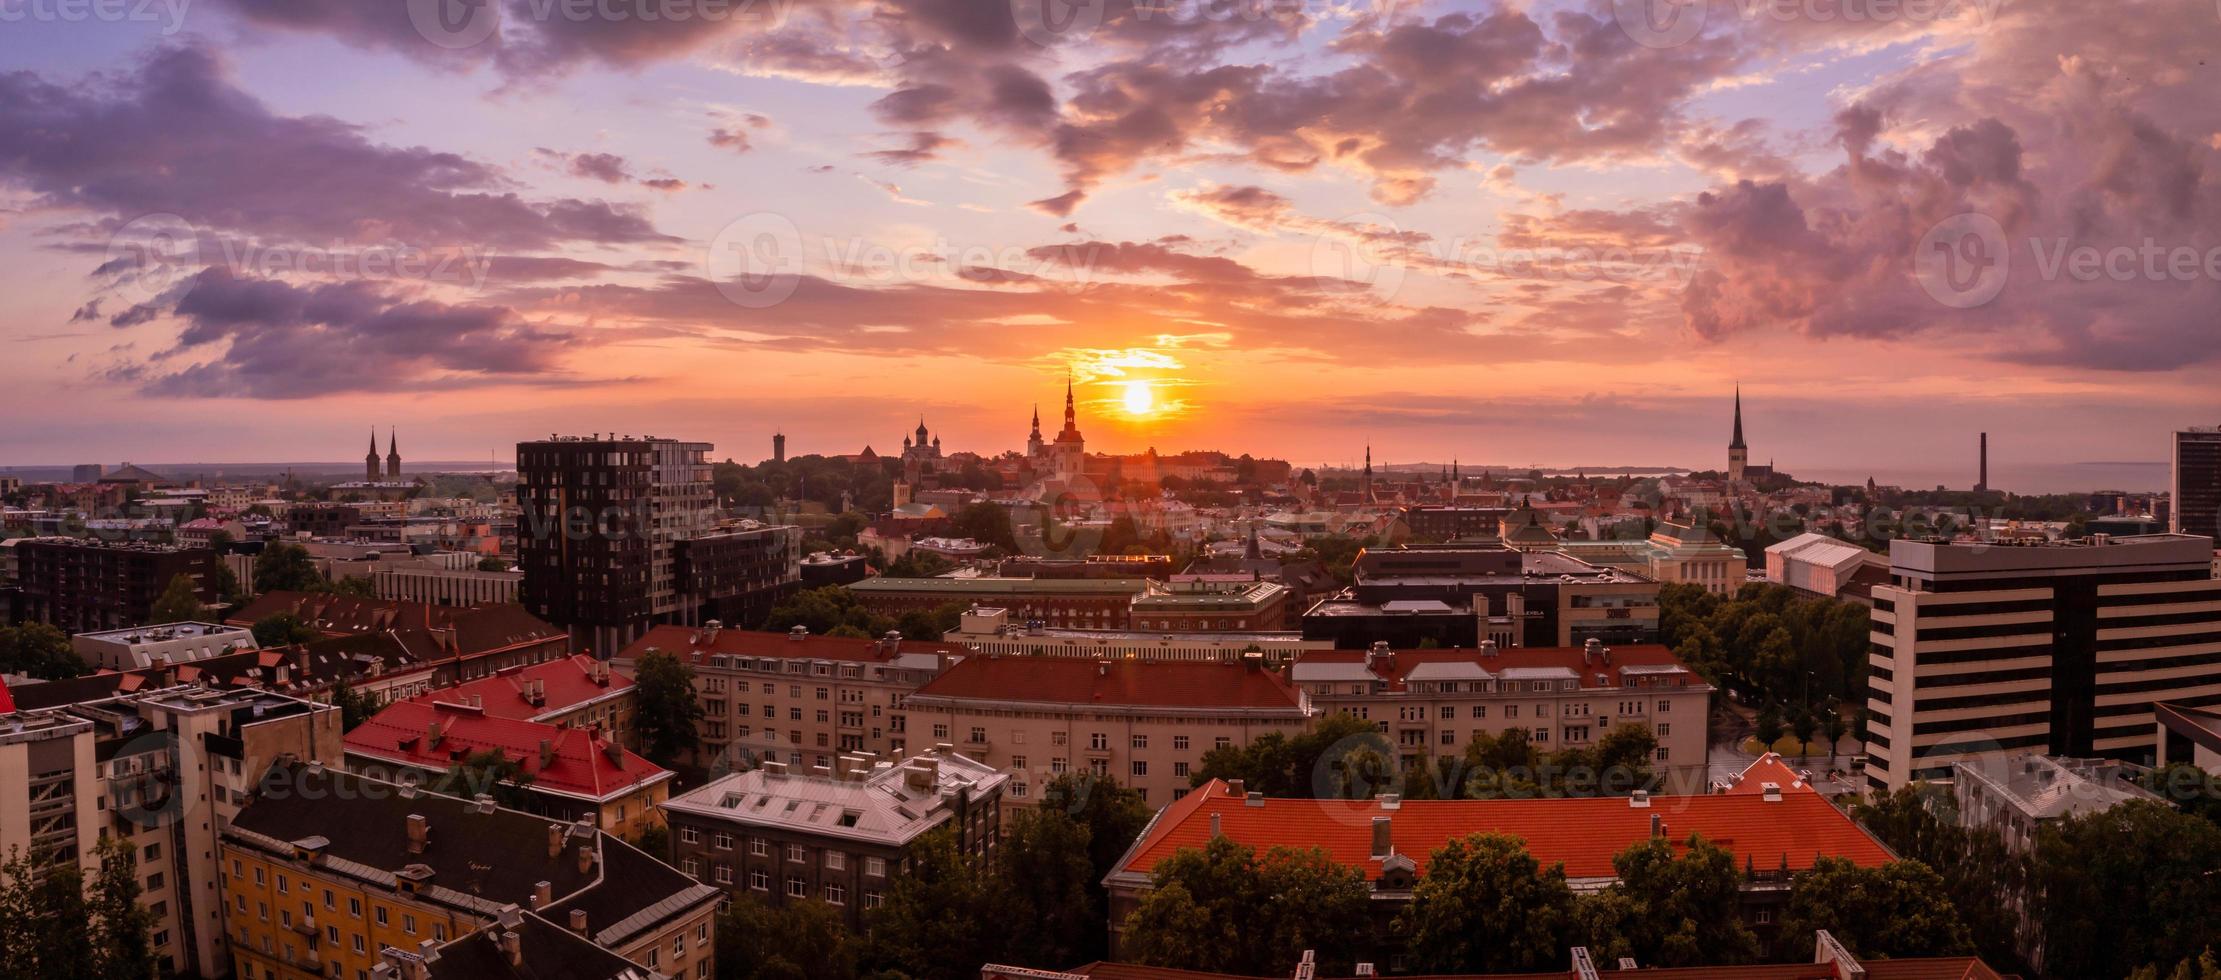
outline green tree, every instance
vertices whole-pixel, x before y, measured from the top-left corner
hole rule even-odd
[[[1852,816],[1899,857],[1928,865],[1944,878],[1945,894],[1959,911],[1981,956],[1995,965],[2018,962],[2020,920],[2007,897],[2023,894],[2030,876],[2030,859],[2008,848],[1994,831],[1968,826],[1957,814],[1955,798],[1950,789],[1915,783],[1888,794],[1876,794],[1852,805]]]
[[[331,704],[341,709],[343,731],[352,731],[378,712],[377,700],[372,694],[355,690],[346,678],[342,677],[336,682],[329,699]]]
[[[867,637],[879,636],[894,628],[891,619],[876,615],[865,609],[851,590],[838,586],[826,586],[795,593],[772,607],[766,629],[776,632],[786,632],[799,625],[813,634],[830,635],[842,627],[848,627]]]
[[[117,978],[152,978],[158,974],[159,962],[152,939],[158,921],[152,911],[140,903],[140,889],[136,872],[136,848],[119,837],[108,837],[97,845],[99,868],[93,883],[89,909],[93,926],[92,948],[98,976]]]
[[[692,667],[671,654],[653,648],[641,656],[636,665],[634,681],[634,732],[641,742],[646,757],[660,766],[670,767],[682,754],[693,753],[699,746],[698,724],[704,713],[694,690]]]
[[[504,558],[489,555],[481,558],[477,564],[477,570],[489,572],[505,572],[511,569],[510,563]]]
[[[1009,511],[1003,506],[990,502],[981,502],[962,507],[950,520],[952,531],[959,535],[1014,553],[1019,549]]]
[[[1316,951],[1322,975],[1347,972],[1368,934],[1370,891],[1361,872],[1334,862],[1324,850],[1277,847],[1263,853],[1221,836],[1199,849],[1184,849],[1159,862],[1153,873],[1153,888],[1125,921],[1121,955],[1134,963],[1257,976],[1287,975],[1305,950]]]
[[[178,573],[171,578],[164,591],[151,606],[147,623],[154,624],[196,621],[204,618],[205,610],[199,599],[197,586],[192,576],[184,573]]]
[[[1876,867],[1861,867],[1846,859],[1824,857],[1795,879],[1779,930],[1787,957],[1809,959],[1813,952],[1815,930],[1826,929],[1854,955],[1863,958],[1892,958],[1966,955],[1974,951],[1972,936],[1949,897],[1943,879],[1925,863],[1899,860]]]
[[[274,648],[309,642],[317,638],[317,632],[291,613],[279,612],[262,618],[252,623],[251,630],[258,646],[265,648]]]
[[[90,672],[90,667],[72,648],[69,637],[56,627],[42,622],[27,622],[15,627],[0,627],[0,672],[21,674],[47,680],[69,679]]]
[[[1574,925],[1574,900],[1561,864],[1542,869],[1519,837],[1486,832],[1452,839],[1431,855],[1409,905],[1399,917],[1398,930],[1409,939],[1409,955],[1421,972],[1452,973],[1534,972],[1561,967]]]
[[[2213,949],[2209,948],[2200,953],[2195,959],[2185,959],[2178,963],[2174,969],[2162,974],[2160,965],[2150,964],[2139,968],[2128,975],[2128,980],[2221,980],[2221,958],[2217,958]]]
[[[254,589],[259,595],[275,591],[312,591],[325,584],[324,576],[317,569],[311,556],[304,547],[280,542],[267,544],[254,563]]]
[[[2146,771],[2138,777],[2138,784],[2178,806],[2186,813],[2196,815],[2216,824],[2221,824],[2221,776],[2216,776],[2187,763],[2178,762]]]
[[[0,862],[0,919],[9,925],[0,931],[0,950],[6,957],[0,964],[0,976],[25,978],[87,980],[102,976],[90,928],[91,910],[85,898],[84,879],[75,862],[65,860],[47,864],[44,855],[32,856],[12,847],[5,862]]]
[[[2221,946],[2221,921],[2211,913],[2221,902],[2221,827],[2155,801],[2136,800],[2043,826],[2038,835],[2031,893],[2039,896],[2045,973],[2058,976],[2095,976],[2120,969],[2125,964],[2172,963],[2195,956],[2208,947]]]
[[[1003,895],[1011,903],[1007,921],[1025,923],[1027,927],[1012,932],[1002,962],[1041,969],[1059,969],[1103,959],[1106,933],[1102,899],[1097,895],[1099,878],[1089,855],[1090,830],[1061,809],[1039,806],[1017,810],[994,853],[995,872]]]
[[[1791,732],[1799,742],[1801,759],[1809,756],[1809,743],[1818,730],[1819,722],[1810,706],[1800,704],[1794,708],[1789,721]]]
[[[1613,858],[1618,880],[1602,892],[1580,901],[1581,932],[1592,952],[1605,961],[1629,955],[1644,964],[1665,967],[1728,965],[1753,962],[1760,952],[1757,936],[1743,923],[1739,910],[1741,874],[1730,851],[1692,834],[1679,857],[1664,839],[1653,839],[1630,846]]]
[[[720,980],[851,980],[857,976],[857,944],[844,927],[840,911],[830,904],[804,899],[776,905],[748,893],[735,896],[720,914],[715,933],[717,976]]]
[[[1004,917],[1009,904],[990,863],[958,850],[953,830],[945,826],[915,840],[908,850],[908,871],[894,880],[881,907],[866,914],[865,926],[870,940],[865,956],[870,968],[896,971],[913,980],[974,980],[982,963],[997,961],[1009,937],[1011,923]]]
[[[235,605],[241,602],[245,597],[237,576],[228,562],[223,560],[223,552],[219,552],[213,567],[211,586],[217,597],[219,602],[229,605]]]
[[[1118,783],[1115,779],[1084,773],[1068,773],[1053,779],[1043,792],[1038,808],[1060,811],[1087,830],[1090,871],[1090,892],[1099,907],[1107,907],[1107,894],[1101,883],[1156,814],[1139,792]]]
[[[629,842],[636,848],[666,863],[675,864],[671,844],[671,836],[667,827],[660,825],[647,825]]]
[[[1206,751],[1192,779],[1199,786],[1211,779],[1243,779],[1248,790],[1285,798],[1368,798],[1390,785],[1395,774],[1392,766],[1383,770],[1381,762],[1395,758],[1394,748],[1371,722],[1342,712],[1321,719],[1310,731],[1290,736],[1274,731],[1239,744]]]
[[[310,590],[359,598],[377,598],[377,591],[374,583],[370,578],[362,576],[346,576],[335,581],[321,580],[315,585]]]
[[[1761,708],[1756,717],[1754,732],[1754,736],[1761,744],[1760,752],[1768,751],[1784,735],[1784,726],[1779,707],[1770,702]]]

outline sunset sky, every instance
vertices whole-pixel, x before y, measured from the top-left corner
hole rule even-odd
[[[1890,469],[1969,457],[1978,430],[2013,464],[2164,459],[2169,428],[2221,422],[2221,264],[2166,264],[2221,247],[2221,18],[2214,2],[1717,0],[1632,23],[1650,0],[1459,2],[1070,0],[736,0],[717,15],[643,17],[680,0],[519,0],[443,22],[431,0],[133,0],[120,22],[65,22],[49,0],[0,0],[0,415],[0,465],[171,460],[352,459],[370,426],[396,426],[412,459],[481,459],[548,432],[656,433],[718,442],[717,456],[758,460],[781,428],[793,453],[892,450],[922,416],[950,450],[1019,449],[1035,402],[1053,432],[1070,371],[1092,450],[1212,448],[1316,462],[1466,459],[1525,464],[1720,464],[1732,387],[1741,382],[1753,457],[1790,469]],[[1920,259],[1955,215],[1976,215],[2010,257],[1994,293]],[[2149,244],[2167,256],[2159,269],[2051,260]]]

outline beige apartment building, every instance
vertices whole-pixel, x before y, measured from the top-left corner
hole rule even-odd
[[[1063,658],[978,655],[955,664],[902,701],[910,739],[920,745],[947,743],[966,756],[1010,774],[1003,801],[1012,806],[1030,804],[1051,780],[1070,771],[1113,777],[1157,806],[1185,796],[1204,754],[1214,748],[1244,744],[1269,732],[1299,733],[1316,714],[1306,695],[1254,657],[1244,663],[1097,661]]]
[[[658,625],[628,647],[612,662],[618,673],[633,675],[640,657],[650,650],[669,652],[692,666],[704,717],[699,727],[702,749],[692,763],[714,769],[722,759],[777,760],[800,772],[834,771],[839,756],[863,754],[875,759],[900,758],[905,743],[930,744],[932,739],[909,739],[901,709],[904,698],[967,653],[959,643],[908,641],[895,634],[875,639],[815,636],[803,630],[781,633]]]
[[[1589,747],[1616,725],[1633,724],[1650,728],[1658,741],[1652,770],[1664,779],[1667,793],[1697,793],[1706,790],[1706,723],[1713,688],[1659,644],[1609,647],[1594,641],[1582,648],[1498,647],[1485,641],[1479,649],[1392,651],[1383,643],[1367,651],[1306,652],[1290,669],[1291,677],[1322,713],[1343,712],[1376,721],[1397,747],[1404,769],[1433,758],[1460,756],[1480,736],[1523,730],[1538,751]]]
[[[229,971],[216,835],[238,813],[261,775],[274,761],[339,759],[341,728],[339,709],[267,692],[182,686],[0,716],[0,853],[15,847],[50,863],[76,863],[89,877],[98,869],[97,841],[120,836],[135,848],[142,904],[155,912],[153,946],[166,967],[175,972],[217,977]]]

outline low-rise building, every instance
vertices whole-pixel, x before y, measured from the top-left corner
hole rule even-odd
[[[1220,837],[1263,851],[1279,846],[1323,849],[1333,862],[1362,873],[1373,893],[1379,936],[1390,936],[1389,922],[1408,904],[1432,854],[1452,839],[1489,831],[1519,837],[1543,868],[1559,864],[1576,892],[1598,891],[1618,880],[1613,858],[1627,847],[1652,839],[1680,841],[1695,833],[1728,850],[1744,873],[1739,895],[1745,919],[1764,934],[1788,900],[1792,880],[1825,857],[1842,858],[1867,868],[1894,860],[1890,852],[1829,801],[1815,792],[1774,787],[1758,794],[1419,801],[1386,796],[1362,801],[1268,798],[1218,779],[1165,806],[1106,876],[1114,957],[1123,923],[1151,887],[1155,866],[1184,849],[1197,849]],[[1396,971],[1395,961],[1384,955],[1378,961]]]
[[[515,570],[483,570],[475,567],[456,569],[417,564],[398,567],[379,567],[372,571],[371,578],[379,597],[398,601],[462,607],[496,604],[513,604],[517,602],[523,572]]]
[[[950,827],[960,851],[985,855],[1000,835],[1000,801],[1008,776],[941,746],[897,763],[842,756],[843,769],[802,773],[776,762],[711,781],[664,803],[680,870],[733,896],[752,895],[776,904],[794,900],[818,900],[839,908],[851,928],[860,927],[865,913],[880,906],[887,891],[907,868],[908,847],[924,833]]]
[[[377,779],[438,785],[457,766],[490,752],[517,766],[524,810],[566,821],[578,821],[631,838],[662,824],[658,805],[667,797],[672,773],[625,749],[620,743],[589,730],[487,716],[483,704],[405,701],[391,704],[345,735],[346,768]]]
[[[1148,590],[1148,580],[1132,578],[1015,578],[999,576],[900,578],[881,576],[863,580],[848,587],[867,610],[892,617],[911,611],[931,611],[952,603],[963,606],[992,605],[1008,609],[1022,621],[1039,621],[1051,626],[1081,628],[1123,628],[1131,623],[1131,601]]]
[[[1285,622],[1288,590],[1278,583],[1249,578],[1232,581],[1196,578],[1153,586],[1133,598],[1130,605],[1131,629],[1190,633],[1219,631],[1252,632],[1279,629]]]
[[[1071,771],[1112,777],[1156,803],[1180,798],[1191,787],[1191,774],[1210,749],[1244,744],[1270,731],[1293,735],[1305,729],[1316,712],[1304,694],[1254,657],[1243,663],[1117,661],[978,655],[950,667],[901,702],[912,738],[953,745],[967,756],[1009,773],[1008,804],[1029,805],[1053,778]]]
[[[1889,582],[1889,563],[1886,557],[1869,551],[1855,544],[1824,534],[1807,532],[1766,548],[1765,569],[1767,582],[1791,587],[1806,595],[1843,599],[1873,606],[1872,587]]]
[[[1182,660],[1238,663],[1247,653],[1261,653],[1268,664],[1283,664],[1305,651],[1334,649],[1330,640],[1307,640],[1295,631],[1209,632],[1173,632],[1142,629],[1122,630],[1077,630],[1014,622],[1008,609],[976,605],[961,615],[958,630],[943,634],[943,640],[981,653],[1011,656],[1048,656],[1090,659]]]
[[[1713,594],[1732,595],[1745,583],[1748,561],[1742,549],[1723,543],[1705,524],[1660,523],[1647,539],[1608,539],[1593,541],[1562,541],[1558,547],[1562,553],[1600,567],[1615,567],[1630,570],[1662,583],[1686,583],[1700,585]]]
[[[538,915],[658,976],[705,979],[714,973],[714,920],[722,896],[589,823],[574,823],[496,807],[489,799],[463,800],[320,766],[280,766],[264,775],[253,798],[221,829],[225,932],[240,976],[281,980],[366,976],[385,964],[388,949],[425,955],[482,930],[516,931],[519,912]]]
[[[2160,797],[2138,786],[2133,778],[2144,770],[2114,760],[2057,758],[2033,754],[2005,758],[1985,757],[1954,766],[1951,782],[1963,826],[1992,829],[2011,850],[2024,853],[2034,848],[2040,826],[2070,817],[2097,813],[2131,800],[2156,800]]]
[[[957,643],[906,640],[895,633],[878,639],[816,636],[801,628],[784,633],[724,629],[715,625],[697,628],[670,626],[654,627],[611,662],[618,673],[633,674],[640,658],[653,649],[669,653],[692,667],[697,696],[705,712],[699,727],[701,747],[688,761],[707,770],[770,758],[796,769],[832,768],[839,754],[869,753],[879,758],[899,757],[910,740],[901,706],[905,697],[967,652]]]
[[[1341,712],[1376,721],[1397,746],[1405,769],[1433,758],[1460,756],[1474,740],[1518,730],[1539,750],[1589,747],[1618,724],[1646,726],[1658,740],[1653,767],[1671,792],[1700,793],[1706,785],[1706,732],[1712,687],[1660,645],[1607,646],[1594,642],[1582,648],[1499,648],[1486,642],[1478,649],[1395,651],[1380,643],[1368,651],[1303,652],[1289,670],[1291,679],[1322,713]]]
[[[504,669],[556,659],[572,653],[568,632],[533,615],[519,604],[502,604],[460,607],[323,593],[277,591],[264,594],[227,616],[226,624],[247,627],[272,615],[287,614],[326,637],[391,634],[414,647],[440,651],[441,656],[426,659],[452,660],[444,684],[487,676]]]
[[[72,650],[94,669],[117,671],[136,670],[160,665],[185,663],[229,653],[256,649],[258,645],[250,629],[206,622],[179,622],[78,634],[71,638]]]
[[[1501,646],[1580,646],[1592,637],[1610,645],[1658,642],[1658,582],[1632,571],[1593,565],[1549,548],[1524,551],[1492,545],[1454,544],[1365,549],[1356,559],[1354,585],[1313,605],[1302,618],[1306,638],[1331,640],[1340,648],[1362,650],[1383,639],[1401,649],[1430,644],[1445,647],[1477,647],[1482,639],[1493,639]]]

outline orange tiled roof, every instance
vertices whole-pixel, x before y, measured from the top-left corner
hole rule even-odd
[[[1217,814],[1226,837],[1262,850],[1274,846],[1323,847],[1336,862],[1378,877],[1382,862],[1371,858],[1371,819],[1389,816],[1394,850],[1414,860],[1421,875],[1432,853],[1453,838],[1484,832],[1508,833],[1525,840],[1531,853],[1545,866],[1562,862],[1569,878],[1612,878],[1614,855],[1650,836],[1653,815],[1663,820],[1665,837],[1678,843],[1696,832],[1760,870],[1806,870],[1820,857],[1844,857],[1862,866],[1880,865],[1894,858],[1883,846],[1817,793],[1787,793],[1777,802],[1753,795],[1658,796],[1645,808],[1618,797],[1468,801],[1407,801],[1390,811],[1379,801],[1268,799],[1253,807],[1215,780],[1167,807],[1118,869],[1144,875],[1180,848],[1200,848],[1209,841],[1211,814]]]
[[[344,736],[347,752],[440,773],[472,754],[497,748],[534,778],[530,788],[602,800],[672,774],[642,757],[620,748],[593,732],[535,722],[486,717],[482,712],[461,707],[404,701],[393,703]],[[441,725],[442,737],[437,747],[430,744],[428,728],[435,721]],[[551,755],[544,763],[539,744],[544,740],[550,743]]]
[[[632,679],[608,670],[598,682],[594,676],[596,659],[586,654],[576,654],[564,659],[511,668],[488,677],[421,694],[408,700],[424,704],[439,702],[468,705],[472,696],[477,696],[485,716],[515,720],[529,720],[548,713],[562,711],[609,694],[621,692],[634,686]],[[527,681],[544,681],[546,691],[537,704],[527,696]]]
[[[1816,792],[1780,755],[1769,751],[1763,754],[1738,775],[1734,784],[1724,792],[1733,795],[1753,795],[1762,794],[1765,783],[1774,783],[1786,792],[1800,789],[1806,792]]]

